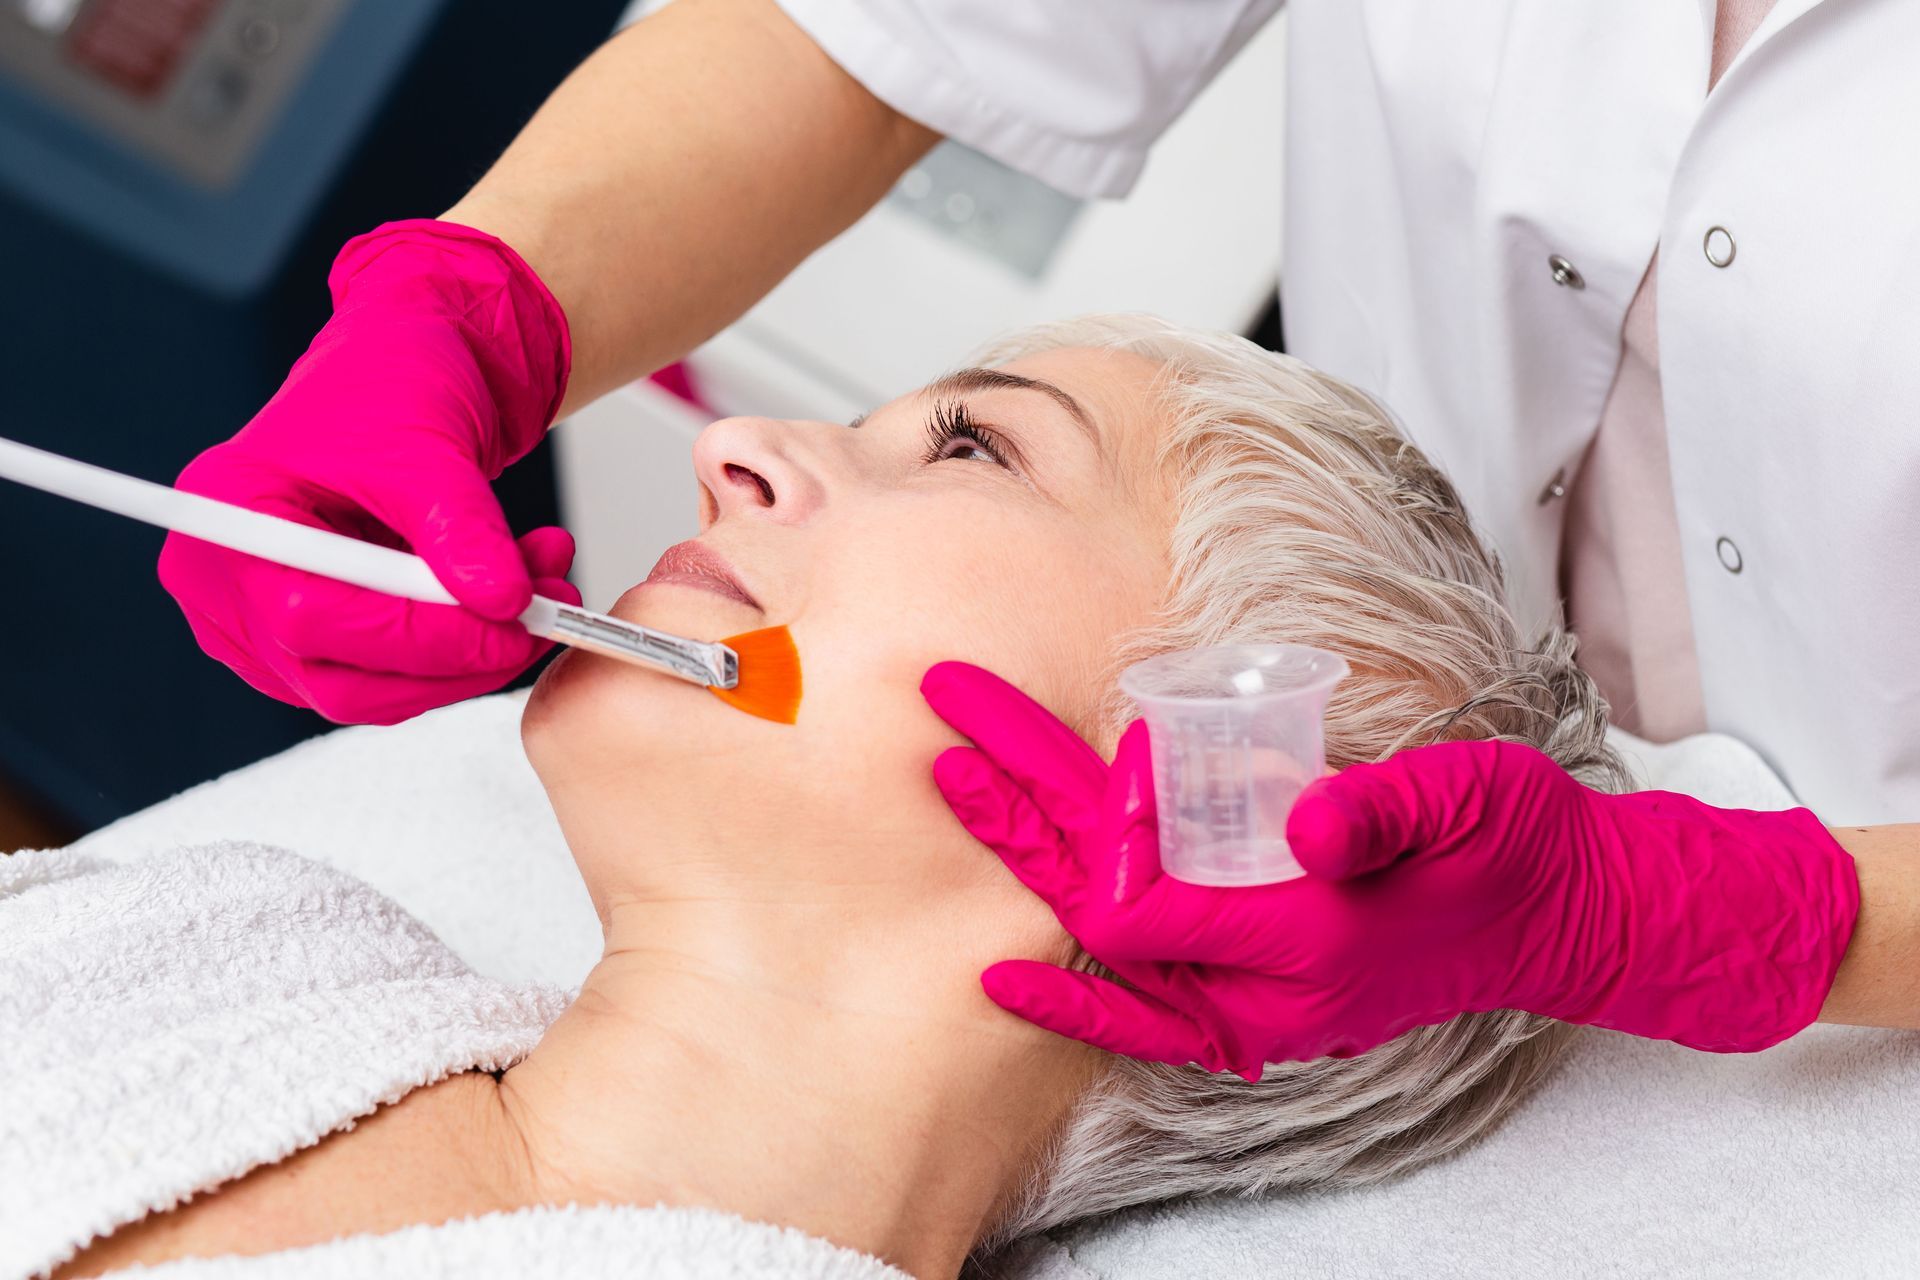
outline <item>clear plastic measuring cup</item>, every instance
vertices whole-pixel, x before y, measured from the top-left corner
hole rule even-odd
[[[1147,722],[1152,752],[1161,862],[1167,874],[1190,883],[1228,887],[1274,883],[1304,874],[1290,852],[1285,835],[1286,819],[1300,790],[1324,771],[1323,717],[1330,693],[1350,669],[1338,654],[1299,645],[1227,645],[1166,654],[1132,665],[1120,676],[1121,689],[1138,704]]]

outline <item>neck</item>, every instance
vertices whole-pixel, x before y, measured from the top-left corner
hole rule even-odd
[[[916,910],[848,899],[845,885],[807,895],[782,885],[783,901],[733,885],[727,892],[643,893],[601,899],[607,949],[576,1000],[529,1057],[504,1075],[500,1095],[528,1201],[695,1205],[794,1227],[881,1258],[919,1277],[952,1276],[1023,1180],[1094,1070],[1090,1052],[1020,1023],[993,1007],[978,990],[977,975],[1004,939],[968,937],[959,925],[980,913],[949,895]],[[1000,885],[977,906],[1003,909]]]

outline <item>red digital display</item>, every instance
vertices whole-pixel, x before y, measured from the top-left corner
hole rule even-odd
[[[95,0],[84,9],[69,32],[66,49],[69,59],[137,97],[154,97],[164,88],[218,5],[219,0]]]

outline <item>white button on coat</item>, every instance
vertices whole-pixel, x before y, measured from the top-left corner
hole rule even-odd
[[[1919,433],[1911,423],[1920,388],[1920,238],[1894,234],[1863,254],[1861,210],[1879,227],[1920,226],[1920,172],[1910,145],[1920,118],[1920,76],[1890,50],[1920,48],[1920,5],[1892,0],[1779,0],[1709,95],[1705,92],[1715,0],[1295,0],[1289,7],[1283,305],[1290,350],[1383,396],[1451,475],[1507,561],[1523,623],[1545,620],[1553,605],[1565,503],[1540,500],[1543,478],[1576,465],[1595,429],[1618,363],[1622,317],[1658,245],[1660,353],[1672,472],[1709,724],[1750,742],[1827,821],[1920,820],[1920,571]],[[1076,0],[986,5],[975,0],[780,0],[829,55],[896,108],[1072,194],[1123,194],[1159,133],[1277,5],[1277,0]],[[1740,514],[1743,573],[1723,569],[1715,544],[1730,514]],[[1557,255],[1582,279],[1578,289],[1541,266]]]

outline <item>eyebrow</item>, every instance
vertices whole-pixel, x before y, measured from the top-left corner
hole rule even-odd
[[[1066,391],[1054,384],[996,369],[974,367],[962,369],[939,378],[926,388],[926,394],[934,398],[995,390],[1023,390],[1046,394],[1068,413],[1096,451],[1105,456],[1105,439],[1085,407]]]

